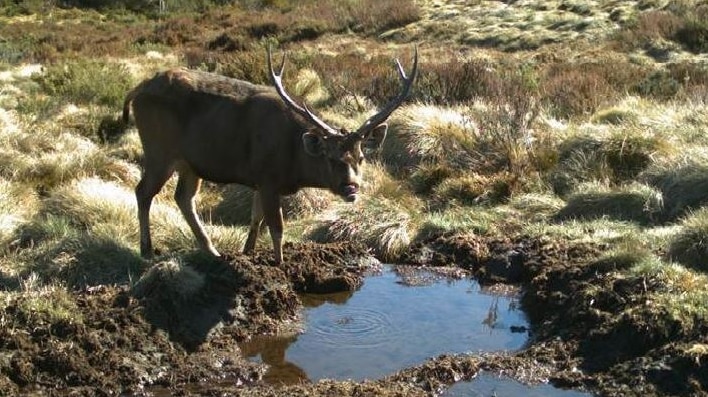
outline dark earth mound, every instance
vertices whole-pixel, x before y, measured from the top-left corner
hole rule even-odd
[[[695,347],[708,343],[706,332],[687,331],[678,324],[657,324],[660,308],[645,304],[647,291],[662,286],[612,275],[621,264],[598,260],[605,247],[526,238],[485,238],[473,235],[454,235],[434,237],[417,245],[399,259],[403,265],[446,266],[448,275],[455,276],[449,265],[474,274],[483,284],[512,283],[523,286],[522,302],[532,322],[531,341],[527,348],[515,354],[450,355],[438,357],[380,380],[363,382],[323,381],[279,388],[262,383],[265,365],[246,362],[237,344],[253,335],[296,330],[299,326],[300,292],[321,293],[352,291],[360,286],[366,273],[379,265],[364,247],[354,244],[301,244],[285,246],[285,264],[274,266],[267,250],[253,257],[236,256],[214,261],[197,253],[179,262],[169,257],[157,262],[133,287],[99,286],[72,293],[80,313],[76,321],[52,321],[27,311],[22,295],[15,295],[0,315],[0,325],[12,316],[12,327],[0,327],[0,395],[106,396],[111,395],[226,395],[259,396],[296,395],[312,396],[355,395],[401,396],[434,395],[458,380],[469,380],[480,370],[503,372],[525,382],[551,381],[559,386],[585,388],[601,395],[699,395],[708,391],[708,369]],[[586,291],[600,290],[589,303]]]

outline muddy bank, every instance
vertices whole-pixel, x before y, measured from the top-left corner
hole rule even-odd
[[[620,278],[614,271],[625,264],[598,260],[607,247],[523,238],[483,238],[471,235],[439,236],[418,244],[399,259],[403,265],[448,266],[442,273],[452,277],[470,271],[485,284],[514,283],[524,287],[522,302],[532,323],[530,346],[516,354],[450,355],[438,357],[380,380],[364,382],[329,381],[278,388],[261,383],[266,368],[260,364],[246,362],[237,344],[253,335],[297,330],[301,301],[296,292],[321,293],[356,290],[361,284],[365,273],[379,266],[364,247],[350,244],[300,244],[286,246],[286,263],[275,267],[267,250],[253,258],[239,255],[211,261],[198,254],[178,261],[167,258],[156,263],[133,287],[97,286],[71,294],[81,315],[74,321],[53,321],[28,311],[21,294],[14,297],[0,314],[0,320],[12,319],[12,327],[0,327],[0,395],[32,394],[43,395],[207,395],[277,396],[286,394],[311,396],[342,395],[418,396],[437,394],[456,381],[469,380],[481,370],[500,372],[526,382],[552,381],[555,385],[588,389],[601,395],[698,395],[708,391],[707,354],[695,348],[707,343],[705,329],[662,323],[662,309],[646,303],[646,293],[660,287],[649,280]]]

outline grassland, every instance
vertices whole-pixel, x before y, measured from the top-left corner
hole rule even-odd
[[[397,261],[414,246],[439,236],[474,236],[491,240],[509,236],[540,241],[561,241],[568,246],[590,244],[606,248],[593,263],[603,282],[580,292],[588,301],[607,297],[605,287],[624,280],[646,280],[641,302],[605,311],[619,330],[633,317],[648,321],[645,331],[679,343],[663,353],[690,358],[704,371],[708,353],[708,134],[708,2],[703,0],[579,1],[469,1],[455,0],[381,1],[240,1],[222,4],[167,1],[168,9],[160,13],[155,2],[95,2],[92,7],[61,8],[48,1],[0,2],[0,305],[25,296],[27,312],[80,322],[69,292],[106,284],[131,286],[155,264],[139,259],[134,187],[140,176],[141,147],[134,130],[122,135],[119,114],[126,91],[156,71],[179,64],[266,84],[264,47],[276,41],[291,59],[285,85],[312,104],[326,120],[344,127],[355,127],[397,91],[397,80],[391,58],[410,59],[414,42],[419,46],[422,71],[409,102],[391,116],[388,137],[381,152],[371,154],[362,201],[350,206],[324,193],[306,190],[285,199],[287,242],[363,241],[383,261]],[[250,192],[240,187],[206,184],[197,205],[217,248],[235,256],[245,240]],[[172,199],[173,179],[158,197],[153,213],[153,238],[162,251],[179,260],[194,257],[195,244]],[[708,390],[706,377],[690,378],[686,386],[672,391],[687,395]],[[12,318],[2,318],[2,326],[12,325]],[[269,250],[268,237],[259,244]]]

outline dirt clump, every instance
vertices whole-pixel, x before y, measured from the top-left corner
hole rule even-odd
[[[177,386],[218,380],[231,385],[240,385],[258,380],[264,371],[263,365],[246,362],[236,344],[251,335],[276,332],[283,328],[296,326],[300,301],[295,291],[337,292],[356,289],[361,285],[364,272],[376,263],[362,247],[352,244],[288,246],[290,256],[282,266],[273,266],[267,254],[252,256],[235,256],[226,260],[206,259],[200,253],[180,261],[168,258],[158,262],[132,287],[98,286],[71,293],[79,312],[76,321],[52,321],[29,312],[21,294],[6,306],[0,318],[12,317],[14,327],[0,327],[0,395],[32,393],[58,395],[140,395],[146,386],[157,386],[177,390]]]
[[[521,285],[521,302],[530,319],[529,344],[519,352],[443,355],[380,379],[360,382],[323,380],[315,383],[275,386],[263,381],[267,365],[247,361],[238,344],[257,335],[297,332],[302,301],[298,293],[328,293],[357,290],[368,272],[377,271],[381,265],[359,244],[287,244],[284,264],[275,266],[268,250],[251,256],[235,255],[216,260],[197,254],[157,260],[132,288],[125,286],[96,286],[71,293],[79,314],[75,319],[49,319],[27,310],[23,294],[13,295],[0,314],[4,326],[0,328],[0,395],[32,394],[61,396],[148,395],[152,394],[270,396],[291,395],[314,396],[434,396],[456,382],[473,379],[481,370],[497,373],[530,383],[550,381],[560,387],[589,390],[600,395],[700,395],[708,392],[708,340],[703,325],[692,327],[673,321],[647,298],[650,293],[664,287],[659,282],[619,275],[626,263],[605,259],[606,246],[529,237],[484,237],[466,234],[437,236],[413,245],[395,268],[405,284],[420,285],[432,281],[420,276],[419,266],[439,268],[435,277],[477,276],[485,287],[504,283]]]

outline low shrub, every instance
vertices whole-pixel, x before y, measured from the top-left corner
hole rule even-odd
[[[606,78],[606,67],[593,64],[582,64],[578,65],[568,64],[559,64],[548,68],[545,72],[542,87],[544,105],[548,107],[553,115],[560,118],[570,118],[577,115],[589,114],[595,112],[599,107],[618,95],[618,91]]]
[[[682,26],[676,30],[673,36],[674,40],[680,43],[688,50],[696,54],[708,52],[708,3],[697,7],[693,10],[687,12]]]
[[[34,79],[48,95],[56,97],[65,102],[77,104],[96,104],[108,106],[116,109],[121,107],[126,93],[133,87],[134,83],[130,74],[126,68],[120,64],[86,59],[67,61],[46,67],[45,74],[35,75]]]

